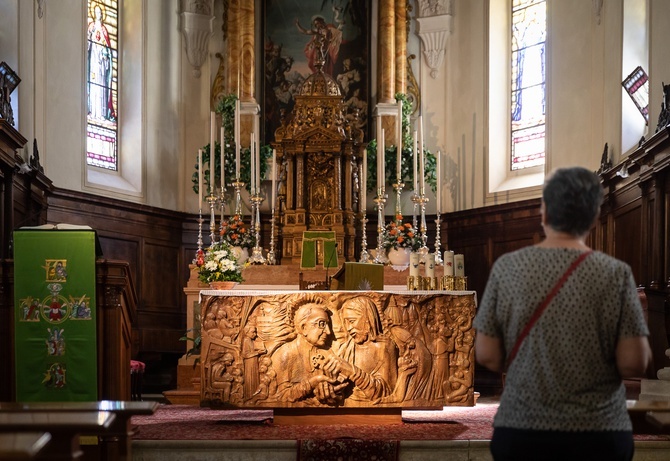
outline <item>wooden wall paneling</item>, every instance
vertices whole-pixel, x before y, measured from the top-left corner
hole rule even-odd
[[[14,366],[14,312],[13,291],[14,287],[13,266],[13,261],[2,259],[0,262],[0,371],[0,401],[14,401],[15,397]]]

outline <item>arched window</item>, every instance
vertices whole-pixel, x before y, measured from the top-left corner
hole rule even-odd
[[[88,17],[86,33],[87,41],[87,57],[86,61],[87,129],[86,155],[87,165],[117,171],[118,167],[117,145],[118,131],[117,109],[118,95],[118,8],[116,0],[88,0]]]
[[[496,194],[505,192],[510,199],[513,193],[516,198],[529,198],[536,195],[544,180],[544,169],[546,158],[546,60],[547,8],[545,0],[489,0],[488,75],[488,181],[486,202],[496,203]]]
[[[545,155],[545,124],[546,104],[545,93],[546,7],[545,0],[512,0],[511,79],[511,142],[510,169],[515,170],[544,165]]]

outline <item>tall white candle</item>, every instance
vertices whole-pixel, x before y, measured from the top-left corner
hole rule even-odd
[[[430,253],[426,255],[426,263],[425,267],[426,277],[432,278],[435,277],[435,253]]]
[[[366,214],[367,185],[367,150],[363,150],[363,158],[361,176],[361,192],[360,190],[361,212]]]
[[[441,156],[441,152],[439,149],[437,153],[436,168],[437,172],[436,173],[436,205],[437,215],[441,214]]]
[[[413,144],[412,148],[413,158],[413,189],[416,194],[418,191],[418,168],[417,163],[418,165],[417,150],[417,131],[415,130],[413,134]]]
[[[256,163],[255,161],[256,169],[256,193],[259,194],[261,185],[260,176],[261,167],[260,160],[260,132],[259,128],[260,122],[259,117],[257,114],[254,119],[254,152],[256,156]]]
[[[410,255],[409,276],[417,277],[419,276],[420,258],[420,254],[417,252],[411,252]]]
[[[221,187],[225,189],[226,185],[226,167],[225,169],[226,161],[226,145],[225,128],[221,124]]]
[[[241,148],[240,137],[240,107],[239,100],[236,100],[235,106],[234,129],[234,139],[236,152],[235,161],[235,166],[236,178],[239,179],[240,175],[240,152]]]
[[[382,195],[385,189],[385,131],[382,127],[381,144],[381,162],[380,166],[381,170],[381,176],[380,186],[382,190]]]
[[[210,193],[213,193],[214,189],[215,181],[215,154],[216,132],[216,114],[212,111],[210,115],[210,168],[209,173]]]
[[[465,275],[464,266],[464,255],[462,254],[455,254],[454,257],[454,275],[457,276],[463,276]]]
[[[447,249],[444,253],[444,275],[448,275],[453,276],[454,274],[454,251],[448,250]]]
[[[255,193],[256,184],[255,181],[256,177],[255,172],[256,164],[255,166],[254,143],[254,135],[252,132],[250,135],[250,192],[253,196]]]
[[[272,154],[272,181],[271,204],[271,208],[273,211],[275,207],[276,195],[276,178],[277,174],[276,169],[276,149],[273,149]]]
[[[397,129],[396,138],[397,154],[396,177],[397,183],[400,183],[401,177],[402,151],[402,111],[403,105],[402,100],[398,100],[398,112]]]
[[[423,129],[422,116],[419,116],[419,144],[418,148],[419,152],[419,158],[420,166],[419,164],[420,188],[420,194],[423,195],[425,194],[425,163],[423,143]]]
[[[202,197],[203,177],[203,166],[202,164],[203,150],[199,148],[198,153],[198,208],[201,209],[202,207]]]
[[[377,114],[377,176],[377,185],[378,195],[381,195],[381,183],[382,185],[381,177],[382,173],[381,172],[381,167],[382,145],[383,141],[382,120],[381,116]]]

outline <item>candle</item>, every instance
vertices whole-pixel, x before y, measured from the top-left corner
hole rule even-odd
[[[414,184],[413,189],[415,193],[418,191],[418,176],[417,165],[418,161],[417,156],[417,131],[415,130],[413,134],[413,144],[412,148],[413,158],[413,179]]]
[[[272,182],[271,205],[273,211],[275,207],[276,196],[275,198],[276,192],[276,149],[273,149],[272,154]]]
[[[255,165],[256,167],[256,193],[259,194],[261,185],[260,176],[260,143],[259,132],[260,134],[259,125],[259,118],[257,114],[254,121],[254,137],[253,135],[254,143],[254,153],[256,157]]]
[[[253,196],[255,193],[256,184],[255,181],[256,177],[255,172],[256,164],[255,166],[254,143],[254,135],[252,132],[250,135],[250,175],[250,192]]]
[[[457,276],[464,276],[464,255],[462,254],[455,254],[454,257],[454,275]]]
[[[426,255],[426,264],[425,269],[426,273],[426,277],[432,278],[435,277],[435,255],[434,253],[430,253]]]
[[[360,199],[361,203],[360,207],[363,214],[366,214],[367,185],[367,150],[363,150],[363,160],[361,170],[361,184]]]
[[[203,150],[199,148],[198,153],[198,208],[201,209],[202,207],[202,193],[203,179],[203,175],[202,168],[203,170],[202,162]]]
[[[419,158],[420,166],[419,164],[420,188],[420,194],[423,196],[425,193],[425,163],[423,143],[423,129],[422,116],[419,116],[419,147],[418,145],[419,153]]]
[[[453,276],[454,274],[454,252],[450,250],[446,250],[444,253],[444,275],[448,275]]]
[[[240,107],[239,100],[236,100],[235,106],[234,129],[234,138],[236,151],[235,164],[236,179],[240,179],[240,152],[241,148],[240,139]]]
[[[414,277],[418,277],[419,275],[420,258],[420,254],[416,252],[412,252],[411,254],[410,252],[410,258],[409,275]]]
[[[385,131],[382,127],[381,144],[381,161],[380,166],[381,174],[380,179],[381,177],[380,185],[382,192],[382,196],[385,189]]]
[[[377,115],[377,153],[377,185],[378,195],[381,195],[381,171],[380,167],[381,163],[382,147],[383,138],[382,127],[382,119],[380,115]]]
[[[226,144],[225,129],[222,123],[221,128],[221,187],[223,190],[226,186],[226,179],[225,181],[226,175],[225,165],[226,157]]]
[[[216,114],[212,111],[210,115],[210,166],[209,173],[210,193],[213,193],[214,189],[215,179],[215,153],[216,131]]]
[[[440,215],[441,213],[441,152],[439,149],[437,153],[436,168],[436,206],[437,214]]]
[[[401,175],[402,153],[402,111],[403,105],[402,100],[398,100],[398,112],[397,135],[397,139],[396,143],[397,149],[397,153],[396,178],[398,185],[401,181]]]

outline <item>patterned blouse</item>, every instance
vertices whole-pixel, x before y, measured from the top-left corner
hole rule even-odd
[[[494,426],[524,429],[574,431],[616,431],[632,429],[625,402],[625,389],[615,364],[615,348],[619,337],[649,336],[630,267],[626,264],[601,252],[593,252],[573,272],[527,336],[508,370],[499,409],[494,420]],[[473,325],[479,332],[502,339],[507,353],[512,349],[517,337],[536,308],[580,253],[578,249],[548,248],[532,246],[501,256],[494,264]]]

